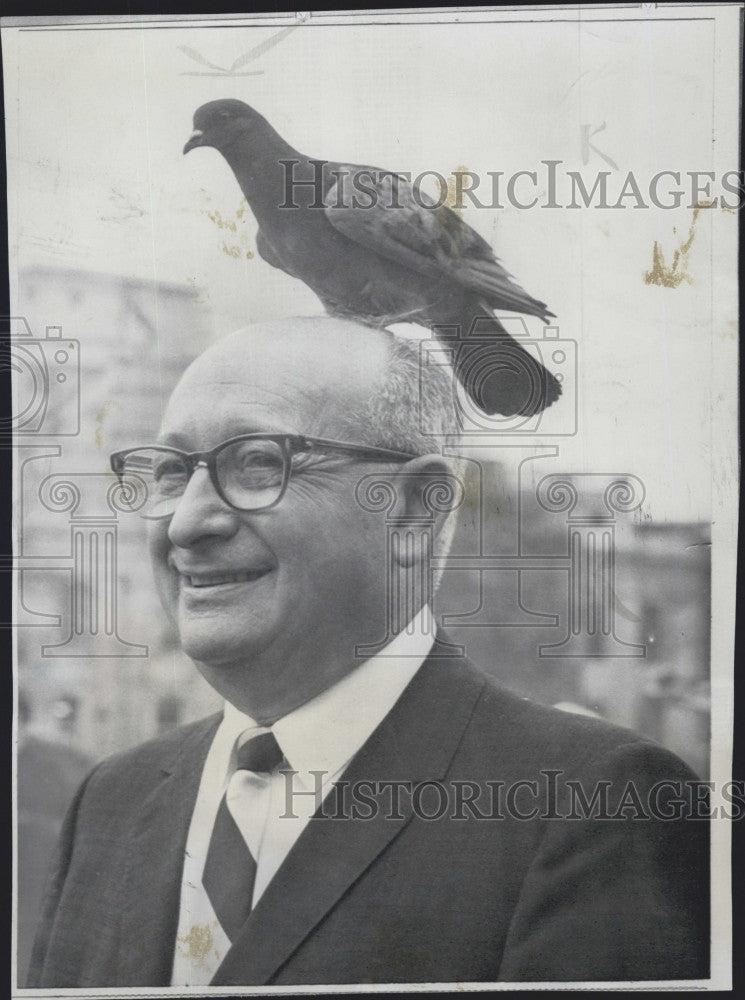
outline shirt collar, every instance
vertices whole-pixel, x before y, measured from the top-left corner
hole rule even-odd
[[[322,771],[329,777],[340,771],[357,752],[391,709],[428,656],[435,638],[426,628],[432,617],[431,609],[426,605],[397,636],[380,651],[323,692],[275,722],[271,728],[291,768],[301,775],[311,770]],[[245,730],[266,731],[256,721],[226,702],[220,736],[233,744]]]

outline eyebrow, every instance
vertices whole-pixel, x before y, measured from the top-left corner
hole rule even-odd
[[[186,439],[176,432],[174,433],[158,434],[155,439],[155,444],[177,448],[181,450],[188,450],[188,445]]]

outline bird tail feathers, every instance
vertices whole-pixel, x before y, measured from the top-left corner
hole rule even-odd
[[[560,397],[562,390],[560,381],[546,366],[541,343],[526,340],[524,345],[511,336],[492,312],[482,305],[480,310],[471,316],[467,329],[472,334],[464,338],[456,354],[455,373],[473,401],[487,414],[532,416],[543,411]]]

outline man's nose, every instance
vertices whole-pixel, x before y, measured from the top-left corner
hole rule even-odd
[[[217,494],[206,466],[197,466],[187,484],[184,492],[179,500],[169,525],[168,535],[171,542],[180,547],[190,547],[203,538],[211,536],[229,537],[236,531],[239,524],[237,512],[228,506]]]

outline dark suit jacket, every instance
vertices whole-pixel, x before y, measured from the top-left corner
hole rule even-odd
[[[538,801],[540,812],[533,820],[510,815],[490,820],[472,816],[426,820],[441,802],[435,793],[413,808],[411,796],[401,795],[399,819],[383,808],[370,819],[312,819],[267,888],[213,980],[213,985],[612,980],[706,978],[709,972],[707,821],[642,819],[633,806],[627,819],[564,818],[569,810],[564,792],[548,793],[545,772],[561,772],[556,781],[579,781],[588,801],[599,782],[610,782],[610,802],[629,801],[628,780],[644,806],[650,788],[662,779],[683,783],[694,776],[676,756],[634,733],[594,720],[543,707],[500,689],[466,661],[430,658],[349,766],[345,781],[441,781],[447,790],[457,782],[502,782],[515,792],[513,812],[528,814]],[[216,715],[101,763],[80,789],[65,823],[45,913],[38,932],[28,986],[50,988],[168,985],[175,941],[184,846],[203,764],[219,719]],[[538,798],[515,782],[537,780]],[[325,814],[342,813],[326,800]],[[479,813],[491,812],[482,798]]]

